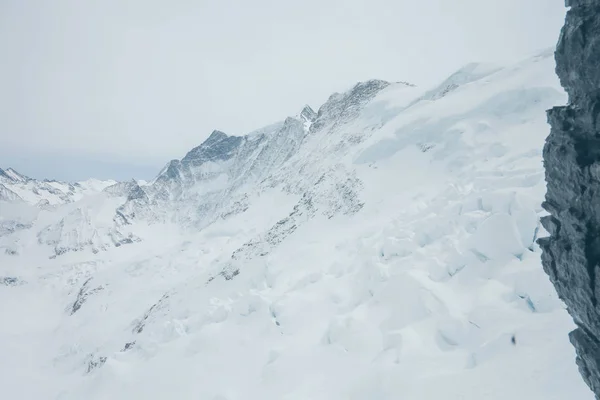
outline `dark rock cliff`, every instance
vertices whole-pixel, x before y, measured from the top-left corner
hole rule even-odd
[[[578,327],[569,336],[577,352],[577,363],[584,380],[600,400],[600,308],[598,302],[600,295],[600,31],[600,0],[567,0],[566,5],[570,6],[555,54],[557,74],[569,96],[569,105],[561,107],[556,107],[548,111],[548,118],[552,128],[544,149],[544,162],[546,170],[547,192],[544,207],[551,215],[543,218],[542,223],[552,236],[538,241],[543,250],[542,260],[544,268]]]

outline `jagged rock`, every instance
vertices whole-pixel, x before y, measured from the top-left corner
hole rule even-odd
[[[11,182],[25,182],[29,180],[30,180],[30,178],[26,176],[19,173],[12,168],[8,168],[4,170],[0,168],[0,179],[5,180]]]
[[[81,307],[87,300],[89,296],[101,291],[105,288],[101,286],[94,288],[89,288],[89,284],[92,278],[88,278],[83,284],[78,293],[77,297],[75,301],[71,307],[70,315],[72,315],[78,311]]]
[[[106,360],[107,362],[107,357],[103,356],[97,357],[94,356],[94,354],[90,354],[87,359],[87,367],[86,372],[89,373],[105,364]]]
[[[181,178],[179,172],[180,164],[180,160],[171,160],[158,175],[157,180],[180,180]]]
[[[305,161],[297,157],[298,152],[310,135],[327,134],[352,122],[366,105],[382,90],[391,84],[381,80],[371,80],[357,84],[346,93],[332,95],[317,113],[307,104],[296,117],[291,117],[243,136],[231,136],[216,130],[200,145],[191,150],[180,160],[172,160],[166,165],[152,182],[142,188],[130,189],[127,201],[117,209],[114,219],[117,226],[129,225],[140,219],[153,223],[166,221],[183,223],[201,229],[218,219],[244,212],[248,208],[243,200],[247,190],[262,191],[282,185],[284,191],[300,196],[312,190],[311,186],[325,171],[316,171],[307,180],[290,179],[290,175],[297,176],[308,168]],[[314,199],[328,204],[321,211],[330,218],[337,213],[348,213],[347,206],[357,211],[361,203],[355,193],[360,184],[354,180],[337,182],[347,171],[340,170],[335,173],[325,172],[325,183],[320,186],[327,191],[317,195]],[[330,145],[334,148],[327,150],[321,148],[317,150],[329,153],[333,151],[341,153],[349,146],[359,143],[368,136],[368,132],[350,130]],[[285,171],[278,169],[284,165],[288,165]],[[116,191],[111,187],[106,192]]]
[[[135,181],[135,185],[132,185],[132,186],[128,194],[127,199],[129,201],[137,200],[148,201],[148,197],[147,195],[141,187]]]
[[[17,249],[13,248],[5,248],[4,251],[5,254],[11,256],[15,256],[19,254],[19,251]]]
[[[1,284],[5,286],[19,286],[25,284],[26,282],[19,278],[15,277],[0,277],[0,284]]]
[[[166,303],[169,298],[169,294],[164,294],[161,298],[148,309],[140,319],[136,321],[131,333],[138,334],[142,333],[147,323],[149,318],[157,311],[168,305]]]
[[[239,136],[229,136],[221,131],[215,130],[211,134],[206,141],[199,146],[191,150],[180,162],[184,165],[198,165],[208,161],[226,160],[232,158],[237,148],[243,140],[243,138]]]
[[[361,108],[372,99],[382,90],[389,86],[391,83],[381,80],[371,80],[364,82],[360,82],[353,87],[350,91],[343,94],[337,93],[330,96],[327,102],[320,107],[315,120],[310,127],[310,132],[315,132],[330,124],[334,125],[340,121],[346,122],[357,116]]]
[[[317,113],[308,105],[306,105],[302,110],[299,116],[300,118],[309,129],[311,123],[312,124],[315,121],[317,117]]]
[[[570,7],[555,54],[557,66],[556,70],[563,86],[569,95],[569,105],[550,109],[547,115],[552,128],[544,149],[544,161],[546,169],[547,192],[544,207],[551,215],[543,218],[542,223],[552,236],[538,240],[543,252],[543,266],[564,302],[578,327],[569,336],[577,352],[577,363],[584,380],[600,400],[600,307],[598,303],[600,291],[600,183],[598,172],[600,168],[600,79],[600,0],[570,0],[565,3]]]
[[[131,192],[136,192],[141,189],[137,181],[133,180],[121,182],[116,183],[107,187],[102,190],[111,196],[122,197],[129,197]]]
[[[121,351],[124,352],[130,350],[135,345],[136,341],[131,341],[133,342],[128,342],[126,343]]]

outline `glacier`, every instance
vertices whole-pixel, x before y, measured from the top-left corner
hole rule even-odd
[[[179,160],[170,160],[152,181],[87,181],[74,184],[30,179],[11,169],[0,170],[0,349],[0,385],[7,398],[90,399],[171,398],[221,400],[252,399],[593,399],[593,395],[578,375],[574,351],[565,337],[575,326],[541,267],[538,238],[548,235],[538,220],[548,214],[540,207],[546,190],[541,149],[549,131],[543,111],[567,100],[555,74],[552,51],[546,51],[508,66],[468,65],[434,88],[421,88],[405,82],[366,81],[330,97],[316,112],[308,105],[295,115],[240,137],[217,130]]]

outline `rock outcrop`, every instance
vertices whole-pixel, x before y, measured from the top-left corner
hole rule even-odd
[[[570,6],[555,54],[557,74],[569,96],[569,105],[548,110],[548,118],[552,128],[544,149],[544,161],[546,170],[547,192],[544,207],[550,214],[541,221],[551,235],[539,241],[543,251],[543,265],[577,325],[577,329],[570,334],[570,339],[577,352],[577,363],[584,380],[600,400],[600,307],[598,303],[600,296],[600,193],[600,67],[600,0],[567,0],[566,5]]]

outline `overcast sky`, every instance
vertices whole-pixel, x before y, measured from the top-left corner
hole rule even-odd
[[[300,0],[0,0],[0,167],[12,166],[30,176],[74,180],[90,177],[123,179],[153,177],[168,160],[182,157],[191,148],[201,143],[215,128],[236,136],[297,113],[306,102],[317,109],[331,93],[348,89],[356,82],[374,78],[431,86],[470,61],[503,61],[518,58],[555,44],[564,18],[563,0]]]

